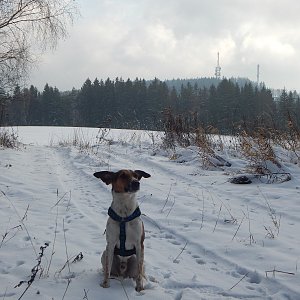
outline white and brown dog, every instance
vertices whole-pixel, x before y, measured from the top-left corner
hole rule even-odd
[[[147,178],[151,175],[141,170],[121,170],[117,172],[103,171],[94,173],[94,176],[101,179],[104,183],[112,185],[112,195],[113,199],[110,207],[108,211],[109,216],[106,227],[106,240],[107,242],[106,249],[103,253],[101,259],[104,273],[104,277],[102,285],[105,288],[109,287],[109,282],[110,276],[120,276],[134,278],[136,281],[136,290],[139,291],[143,290],[144,264],[144,240],[145,236],[143,223],[140,217],[141,213],[136,198],[136,193],[139,189],[140,185],[139,181],[142,177]]]

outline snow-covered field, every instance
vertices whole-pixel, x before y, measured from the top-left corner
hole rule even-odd
[[[102,143],[86,151],[79,151],[76,147],[57,146],[57,142],[71,141],[74,134],[83,138],[92,147],[97,136],[98,129],[86,129],[34,127],[19,127],[17,133],[24,144],[17,149],[0,149],[0,299],[86,299],[90,300],[105,299],[176,299],[300,299],[300,167],[286,160],[282,162],[284,169],[292,174],[292,181],[270,184],[257,180],[250,184],[241,185],[229,183],[228,179],[235,173],[245,168],[247,162],[229,148],[220,153],[233,166],[210,170],[203,169],[196,148],[177,149],[175,155],[160,148],[158,137],[146,133],[121,130],[111,131]],[[111,198],[110,188],[94,177],[93,172],[103,170],[118,170],[124,168],[141,169],[151,174],[151,178],[142,180],[138,197],[146,230],[145,251],[145,262],[147,279],[143,293],[136,293],[133,280],[112,279],[110,288],[104,289],[98,284],[102,279],[100,256],[105,247],[104,231]],[[31,286],[25,291],[34,266],[38,271]],[[47,243],[42,256],[40,248]],[[26,282],[15,288],[22,280]]]

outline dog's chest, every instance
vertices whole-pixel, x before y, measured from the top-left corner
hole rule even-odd
[[[141,239],[143,227],[141,218],[138,217],[133,220],[129,221],[125,223],[125,232],[126,236],[125,247],[127,249],[131,249],[135,247],[139,243]],[[127,198],[119,197],[119,195],[115,194],[111,206],[114,211],[121,217],[125,218],[131,215],[136,208],[137,204],[134,196],[128,197]],[[109,218],[107,222],[106,232],[107,240],[108,240],[116,244],[117,247],[120,248],[120,222],[116,221],[111,218]]]
[[[140,218],[137,218],[131,221],[130,221],[125,224],[126,240],[125,245],[127,250],[128,249],[129,249],[139,241],[142,233],[142,222]],[[107,239],[112,241],[113,240],[117,242],[117,245],[119,248],[120,244],[120,239],[119,241],[120,233],[120,223],[115,221],[110,218],[109,218],[107,222],[107,226],[106,231]]]

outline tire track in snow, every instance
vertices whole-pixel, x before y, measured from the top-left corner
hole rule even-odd
[[[102,215],[106,215],[107,208],[105,189],[99,188],[98,182],[94,180],[93,173],[87,173],[87,171],[82,169],[82,166],[78,167],[74,163],[73,158],[71,157],[68,149],[53,149],[54,160],[56,161],[56,172],[62,188],[65,193],[71,192],[71,198],[69,202],[70,208],[75,207],[81,215],[89,220],[89,222],[95,226],[95,228],[102,229],[105,224],[100,218]],[[97,195],[95,191],[100,192]]]
[[[237,264],[235,262],[220,256],[213,251],[209,250],[198,242],[193,241],[177,231],[170,228],[160,222],[154,223],[145,218],[146,224],[146,234],[150,235],[149,239],[156,239],[161,248],[170,249],[170,245],[175,245],[168,256],[169,264],[170,268],[163,272],[163,279],[161,283],[166,289],[196,288],[201,290],[202,297],[203,289],[209,294],[218,294],[219,296],[230,297],[240,299],[264,299],[271,292],[265,293],[268,288],[274,295],[283,290],[293,295],[297,298],[299,294],[285,286],[275,279],[270,280],[257,273],[255,270],[251,270]],[[175,275],[181,272],[184,264],[191,265],[192,260],[195,266],[199,266],[199,270],[195,271],[197,268],[188,271],[189,275],[185,277],[185,280],[175,279],[170,274]],[[210,281],[215,282],[220,275],[214,277],[214,272],[222,273],[221,277],[222,281],[215,285],[209,285]],[[230,289],[238,283],[238,290],[243,290],[243,292],[231,292]],[[155,247],[151,246],[152,251],[158,251]],[[223,289],[219,287],[226,285],[227,289]],[[159,225],[159,233],[156,232]],[[207,281],[207,277],[212,279]],[[151,265],[155,265],[154,261]]]
[[[39,147],[40,157],[44,162],[50,162],[49,169],[52,186],[53,191],[58,190],[58,196],[51,206],[51,213],[54,218],[58,209],[58,221],[59,225],[56,233],[62,238],[63,229],[65,230],[68,247],[70,249],[70,255],[75,255],[82,251],[87,264],[97,268],[96,273],[98,273],[100,268],[100,255],[105,244],[105,237],[103,233],[105,229],[107,210],[105,191],[100,188],[98,182],[93,180],[93,176],[86,173],[86,169],[77,168],[74,164],[72,155],[71,157],[68,149],[62,148]],[[50,238],[48,242],[52,243],[53,233],[55,229],[55,219],[54,222],[48,229]],[[59,247],[63,246],[60,240]]]

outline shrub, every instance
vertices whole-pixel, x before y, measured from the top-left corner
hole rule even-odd
[[[18,145],[18,136],[16,132],[12,129],[10,129],[6,127],[0,127],[0,147],[7,148],[16,148]]]

